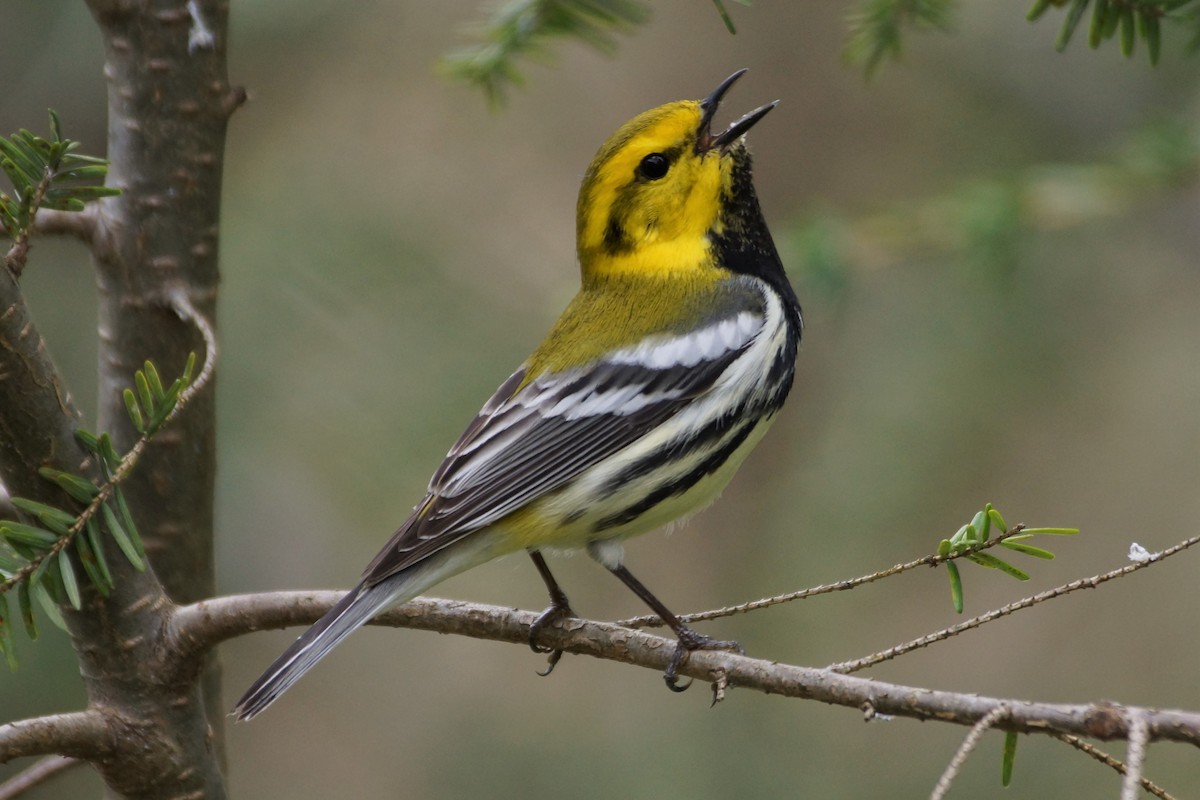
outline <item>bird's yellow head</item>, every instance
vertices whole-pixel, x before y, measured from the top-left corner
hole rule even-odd
[[[577,206],[577,245],[584,283],[620,274],[648,275],[692,271],[711,263],[712,236],[721,234],[741,183],[749,188],[749,157],[741,140],[742,135],[775,106],[774,102],[756,109],[715,135],[710,128],[722,96],[746,70],[740,70],[727,79],[703,101],[677,101],[643,113],[621,126],[599,150],[584,177]],[[746,173],[744,181],[735,179],[739,169]]]

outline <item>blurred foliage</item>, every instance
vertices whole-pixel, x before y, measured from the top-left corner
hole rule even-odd
[[[1041,18],[1050,7],[1068,8],[1055,46],[1060,52],[1064,50],[1092,6],[1087,42],[1095,50],[1104,42],[1118,37],[1122,54],[1128,58],[1134,54],[1136,41],[1141,40],[1145,45],[1151,64],[1158,65],[1162,44],[1162,24],[1165,19],[1188,32],[1187,52],[1200,52],[1200,0],[1093,0],[1036,0],[1025,16],[1031,22]],[[847,60],[871,76],[886,57],[900,58],[903,35],[907,28],[922,30],[949,30],[957,0],[865,0],[849,20],[850,33],[845,51]]]
[[[451,77],[482,89],[492,106],[502,103],[507,86],[522,86],[524,78],[515,62],[522,57],[549,60],[549,44],[556,39],[577,39],[605,53],[612,53],[616,47],[615,33],[626,33],[649,20],[650,12],[641,0],[512,0],[498,8],[490,19],[476,26],[476,33],[482,42],[449,55],[443,59],[443,68]],[[736,26],[723,0],[712,0],[714,8],[730,34],[736,34]],[[734,0],[748,7],[752,0]]]
[[[861,68],[869,76],[875,72],[885,57],[899,58],[902,50],[902,36],[905,28],[910,27],[920,30],[950,30],[955,0],[866,0],[849,19],[849,35],[845,50],[845,57],[851,64]]]
[[[736,34],[736,27],[727,9],[724,4],[723,0],[713,0],[713,3],[723,23],[730,34]],[[735,0],[742,5],[747,6],[751,5],[751,0]]]
[[[499,7],[490,19],[476,27],[481,43],[449,55],[443,61],[444,70],[454,78],[482,89],[493,106],[503,100],[506,87],[523,85],[523,77],[515,61],[522,57],[548,59],[548,45],[553,39],[576,38],[608,54],[616,48],[615,32],[627,32],[648,20],[649,10],[638,0],[513,0]],[[904,27],[949,30],[954,0],[868,0],[849,20],[850,31],[845,53],[848,60],[872,75],[886,56],[900,56],[902,34]],[[711,0],[729,34],[736,34],[736,27],[723,0]],[[750,5],[750,0],[736,0],[743,5]]]
[[[503,102],[507,87],[523,85],[523,77],[516,63],[519,58],[550,58],[549,44],[555,39],[576,38],[608,54],[616,48],[615,34],[627,32],[649,20],[649,11],[640,0],[512,0],[498,8],[490,19],[477,25],[477,36],[484,41],[444,57],[443,67],[449,76],[482,89],[492,106]],[[1088,40],[1093,50],[1112,38],[1119,38],[1122,54],[1132,57],[1137,39],[1144,41],[1151,63],[1157,65],[1162,49],[1162,20],[1172,21],[1189,32],[1188,52],[1200,51],[1200,0],[1094,0],[1052,0],[1036,0],[1025,16],[1035,22],[1051,7],[1069,7],[1055,46],[1063,52],[1091,5],[1092,11]],[[848,19],[848,35],[843,57],[871,77],[886,58],[900,58],[906,29],[950,31],[958,0],[864,0]],[[730,35],[737,31],[723,0],[711,0]],[[747,6],[751,0],[735,0]]]
[[[1066,48],[1085,17],[1090,5],[1092,11],[1088,32],[1088,44],[1095,50],[1104,42],[1118,38],[1121,52],[1126,58],[1133,57],[1137,40],[1144,42],[1151,65],[1158,65],[1162,44],[1162,20],[1173,22],[1188,31],[1190,39],[1187,49],[1193,53],[1200,49],[1200,0],[1094,0],[1040,0],[1036,0],[1026,15],[1031,22],[1039,19],[1052,6],[1067,9],[1055,46],[1061,52]]]
[[[968,269],[1002,287],[1010,284],[1020,261],[1022,242],[1029,232],[1062,229],[1124,213],[1137,199],[1190,182],[1200,175],[1200,132],[1175,119],[1146,124],[1113,156],[1088,164],[1051,163],[1031,166],[1009,177],[975,179],[935,197],[855,220],[845,219],[825,211],[811,216],[786,240],[810,286],[836,298],[851,286],[855,272],[896,262],[913,254],[946,250]]]
[[[555,39],[572,38],[580,40],[602,52],[611,53],[616,47],[615,33],[628,31],[647,21],[650,12],[640,0],[511,0],[498,8],[490,19],[478,28],[482,43],[447,56],[442,63],[450,76],[482,89],[490,102],[496,104],[503,101],[506,87],[523,85],[523,77],[515,61],[522,57],[549,59],[548,45]]]

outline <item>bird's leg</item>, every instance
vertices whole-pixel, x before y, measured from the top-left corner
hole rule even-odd
[[[692,682],[680,685],[678,679],[678,669],[691,651],[701,649],[731,650],[740,653],[745,653],[738,642],[729,640],[717,640],[699,633],[688,627],[622,565],[607,566],[607,568],[646,603],[674,632],[679,641],[663,676],[668,688],[676,692],[685,691]]]
[[[564,619],[574,616],[567,597],[553,576],[540,552],[532,549],[529,554],[547,588],[550,597],[551,605],[540,614],[530,626],[529,637],[530,648],[536,653],[548,653],[548,667],[539,675],[548,676],[562,657],[562,651],[541,646],[537,642],[540,633],[546,627],[557,623]]]

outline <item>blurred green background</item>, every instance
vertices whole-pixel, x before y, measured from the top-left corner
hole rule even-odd
[[[1050,182],[1052,212],[1013,207],[1005,187],[1043,165],[1111,160],[1156,119],[1200,126],[1196,71],[1168,30],[1160,69],[1076,42],[1064,56],[1053,51],[1057,20],[1027,25],[1021,3],[963,3],[954,34],[912,37],[905,60],[866,82],[841,60],[849,3],[761,1],[731,8],[740,30],[731,38],[708,2],[665,1],[612,58],[568,44],[552,66],[535,65],[502,113],[490,113],[480,94],[439,78],[434,65],[484,12],[479,2],[232,3],[230,78],[251,94],[230,125],[223,214],[218,515],[219,586],[223,592],[347,586],[421,494],[429,474],[472,413],[536,342],[574,291],[573,210],[579,178],[598,145],[626,118],[665,101],[702,96],[736,67],[751,68],[727,101],[724,120],[777,97],[783,102],[752,134],[759,192],[806,312],[794,399],[720,502],[680,531],[631,542],[627,564],[676,610],[699,610],[849,577],[928,553],[990,499],[1013,521],[1081,527],[1084,536],[1050,542],[1059,560],[1035,564],[1029,585],[967,564],[967,614],[1123,564],[1131,540],[1157,551],[1193,533],[1200,474],[1200,196],[1195,179],[1096,207],[1086,187]],[[570,656],[545,680],[541,658],[521,648],[409,631],[361,631],[260,720],[228,728],[230,789],[237,798],[925,797],[966,731],[903,720],[866,724],[856,711],[736,691],[714,710],[703,687],[675,697],[653,673]],[[870,671],[879,680],[1064,703],[1102,700],[1199,709],[1196,556],[1188,554],[1094,592],[1074,595]],[[756,656],[815,666],[860,656],[955,622],[943,571],[918,571],[880,584],[703,626]],[[0,131],[43,127],[50,106],[92,153],[103,150],[105,94],[100,37],[82,4],[2,1]],[[85,409],[94,408],[94,286],[84,250],[71,243],[37,242],[25,283],[47,340]],[[990,734],[955,786],[955,797],[1114,797],[1118,775],[1048,738],[1022,738],[1013,788],[999,788],[1001,735]],[[76,708],[84,700],[66,638],[54,631],[22,649],[21,671],[3,678],[2,719]],[[545,592],[526,558],[508,558],[444,584],[437,594],[540,610]],[[643,613],[635,597],[585,557],[555,564],[578,612],[603,619]],[[227,706],[296,633],[258,633],[222,647]],[[1183,797],[1200,787],[1200,758],[1181,745],[1153,745],[1146,774]],[[914,222],[975,247],[888,246]],[[98,781],[82,771],[30,795],[39,798],[95,796]],[[844,259],[813,260],[828,241],[841,242]],[[1004,225],[1018,211],[1034,224],[1025,230]]]

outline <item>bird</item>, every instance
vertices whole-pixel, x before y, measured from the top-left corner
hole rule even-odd
[[[624,541],[687,516],[711,504],[776,417],[792,387],[803,322],[800,306],[760,209],[744,135],[779,103],[766,103],[714,133],[713,120],[727,91],[747,71],[740,68],[701,100],[675,101],[645,112],[621,126],[599,149],[584,176],[577,201],[576,234],[581,287],[543,341],[482,407],[432,475],[427,492],[347,594],[301,636],[249,687],[232,712],[239,721],[257,716],[351,633],[386,607],[408,601],[443,580],[498,557],[525,550],[546,586],[551,604],[530,627],[529,644],[536,652],[551,653],[548,674],[562,653],[537,644],[543,629],[575,615],[543,554],[582,549],[631,589],[674,631],[678,643],[663,678],[672,690],[683,691],[676,672],[689,653],[698,649],[741,649],[736,642],[709,639],[681,622],[624,564]]]

